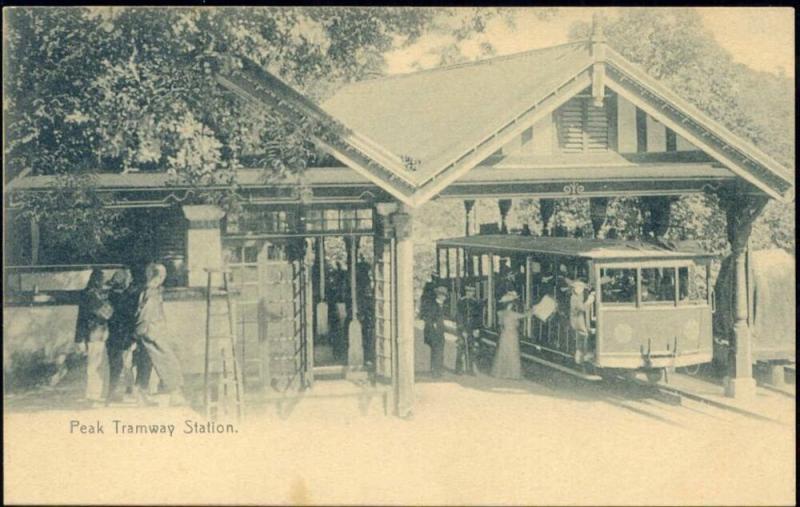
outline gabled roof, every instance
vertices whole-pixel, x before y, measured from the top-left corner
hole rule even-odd
[[[449,66],[424,71],[357,82],[343,87],[321,107],[346,125],[371,137],[393,152],[419,161],[415,175],[420,184],[494,134],[521,113],[542,100],[574,76],[587,69],[592,63],[586,42],[568,44],[475,62]]]
[[[400,156],[416,159],[418,165],[414,176],[417,186],[414,204],[421,204],[439,193],[448,185],[476,166],[512,136],[593,83],[596,67],[602,67],[602,84],[618,93],[706,152],[738,176],[773,198],[793,200],[794,176],[791,171],[678,96],[619,54],[602,45],[602,51],[593,50],[592,42],[578,42],[470,63],[355,83],[344,87],[321,107],[349,127],[365,134]]]
[[[413,207],[425,203],[484,162],[495,151],[587,87],[610,88],[708,154],[730,172],[771,197],[791,201],[794,196],[794,176],[792,172],[679,97],[598,40],[568,44],[469,63],[349,84],[320,106],[247,58],[225,63],[215,75],[219,83],[257,106],[272,108],[292,119],[305,116],[326,126],[325,131],[312,133],[312,140],[325,151],[403,203]],[[690,168],[694,177],[720,179],[728,174],[710,166]],[[632,161],[623,168],[625,178],[642,165],[641,161]],[[579,165],[579,157],[569,156],[561,168]],[[524,161],[528,171],[542,170],[533,160]],[[579,180],[577,170],[566,182]],[[559,155],[550,156],[554,164]]]

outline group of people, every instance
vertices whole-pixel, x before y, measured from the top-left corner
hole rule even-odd
[[[535,305],[526,311],[520,311],[520,297],[517,291],[509,286],[498,300],[499,305],[497,314],[500,333],[491,368],[491,375],[498,378],[518,380],[522,378],[519,336],[519,326],[522,321],[536,315]],[[468,284],[456,307],[457,346],[455,374],[475,375],[480,348],[480,330],[482,326],[484,309],[482,300],[478,299],[476,287]],[[434,378],[440,378],[444,370],[444,359],[445,333],[444,318],[446,314],[445,306],[448,296],[448,289],[442,285],[434,274],[424,287],[420,303],[420,316],[424,322],[424,340],[431,350],[431,371]],[[574,335],[576,343],[575,360],[577,364],[593,359],[589,345],[591,308],[596,297],[588,284],[581,280],[564,278],[569,290],[568,311],[569,325]]]
[[[116,271],[107,285],[102,269],[93,269],[85,289],[80,296],[75,338],[79,351],[87,357],[86,399],[94,405],[103,405],[123,399],[126,394],[134,394],[140,404],[154,404],[148,397],[152,369],[155,369],[163,389],[170,394],[170,404],[181,405],[185,403],[182,392],[183,378],[180,363],[171,343],[163,309],[162,286],[167,272],[162,264],[153,263],[146,266],[143,285],[136,286],[128,269]]]
[[[465,289],[465,295],[458,301],[456,322],[458,335],[456,362],[456,374],[464,374],[475,375],[477,371],[477,362],[480,346],[480,329],[482,322],[483,304],[477,297],[476,287],[468,285]],[[446,313],[444,305],[448,297],[447,288],[439,284],[438,276],[433,275],[428,283],[424,287],[420,303],[420,316],[424,322],[424,340],[431,350],[431,371],[434,378],[440,378],[444,370],[444,359],[445,333],[444,318]]]

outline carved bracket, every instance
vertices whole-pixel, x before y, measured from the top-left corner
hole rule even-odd
[[[720,205],[725,212],[727,221],[727,236],[733,252],[741,252],[745,250],[752,230],[752,225],[762,212],[769,200],[768,196],[758,195],[750,195],[729,190],[719,192]]]

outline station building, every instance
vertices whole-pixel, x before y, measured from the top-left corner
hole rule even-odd
[[[666,230],[670,198],[704,192],[717,194],[726,214],[736,276],[735,334],[738,348],[731,394],[744,397],[754,390],[747,323],[745,254],[751,226],[769,199],[791,201],[794,197],[794,173],[680,98],[594,36],[589,40],[474,62],[351,83],[319,105],[250,61],[221,65],[216,81],[256,108],[274,109],[290,118],[304,115],[331,127],[312,141],[335,162],[306,170],[300,177],[264,180],[262,168],[241,169],[237,177],[243,213],[227,217],[222,209],[192,201],[197,189],[158,172],[101,173],[95,176],[97,189],[113,207],[126,208],[157,229],[148,256],[168,266],[167,310],[187,374],[202,373],[207,269],[230,269],[238,293],[237,331],[246,389],[268,389],[276,384],[304,389],[356,367],[349,358],[337,362],[319,351],[330,345],[320,323],[321,302],[347,322],[357,313],[373,346],[366,353],[377,383],[386,387],[395,414],[410,415],[414,404],[414,370],[413,215],[420,206],[434,198],[463,199],[467,220],[475,198],[496,198],[504,218],[513,198],[588,199],[601,221],[609,197],[636,196],[652,209],[649,227],[657,236]],[[4,357],[29,335],[45,345],[71,339],[76,312],[75,295],[87,278],[90,262],[74,259],[67,265],[50,265],[35,222],[15,232],[19,251],[7,260]],[[345,244],[346,291],[330,296],[325,264],[325,241]],[[24,175],[7,186],[6,211],[13,218],[18,193],[49,191],[57,180],[50,176]],[[130,258],[108,258],[108,269],[130,264]],[[369,277],[358,277],[359,263],[367,263]]]

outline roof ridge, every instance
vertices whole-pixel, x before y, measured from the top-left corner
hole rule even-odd
[[[341,89],[354,85],[365,83],[371,83],[415,76],[421,74],[479,65],[510,59],[539,52],[543,52],[572,45],[586,44],[589,41],[581,40],[546,47],[529,49],[529,50],[481,59],[440,66],[408,72],[368,78],[345,84]]]

